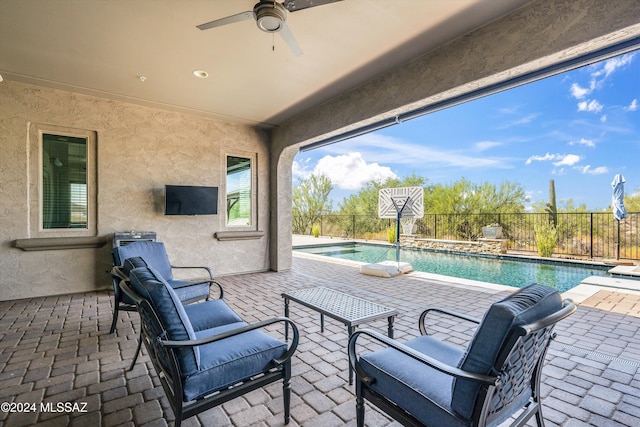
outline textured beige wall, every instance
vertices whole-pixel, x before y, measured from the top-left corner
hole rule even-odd
[[[111,286],[106,272],[110,267],[110,242],[100,249],[72,249],[25,252],[11,246],[13,240],[29,238],[29,223],[28,124],[34,122],[97,131],[98,209],[97,215],[98,235],[108,237],[115,231],[138,230],[157,231],[159,239],[166,243],[171,261],[177,265],[209,265],[218,275],[268,270],[269,172],[268,136],[265,132],[252,128],[176,113],[8,81],[0,82],[0,178],[0,300],[86,291]],[[225,230],[224,215],[192,217],[163,216],[163,190],[165,184],[204,185],[224,187],[225,177],[224,157],[228,154],[252,154],[257,156],[258,190],[258,229],[266,231],[263,238],[220,242],[213,236],[216,231]],[[221,197],[219,212],[226,206]]]

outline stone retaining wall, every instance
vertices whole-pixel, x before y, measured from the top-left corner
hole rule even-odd
[[[412,235],[401,235],[400,240],[401,246],[408,247],[446,251],[479,254],[485,254],[498,255],[506,253],[507,243],[506,239],[486,239],[482,238],[477,241],[467,241],[445,240],[419,238]]]

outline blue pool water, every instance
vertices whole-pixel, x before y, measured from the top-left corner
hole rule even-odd
[[[567,263],[543,263],[513,260],[502,257],[467,255],[459,255],[432,251],[409,249],[400,249],[400,261],[410,263],[414,270],[517,287],[522,287],[534,282],[547,285],[564,292],[580,284],[583,279],[590,276],[611,276],[605,271],[611,267],[599,266],[588,267],[584,266],[572,266]],[[293,250],[308,253],[370,263],[374,263],[388,260],[395,261],[396,254],[395,247],[369,244],[350,244],[341,245],[297,247]]]

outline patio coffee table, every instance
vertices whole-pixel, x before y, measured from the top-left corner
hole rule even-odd
[[[323,287],[316,287],[307,289],[285,292],[280,295],[284,298],[285,312],[285,317],[289,317],[289,301],[294,301],[300,304],[320,313],[321,327],[321,332],[324,332],[324,315],[328,316],[347,325],[349,338],[357,325],[386,317],[388,324],[388,336],[393,339],[393,323],[398,311],[394,309],[360,298],[347,294]],[[353,373],[349,365],[349,385],[353,380]],[[288,327],[285,332],[285,339],[288,339]]]

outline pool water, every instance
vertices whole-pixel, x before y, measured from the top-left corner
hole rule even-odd
[[[452,254],[432,251],[411,249],[400,249],[400,261],[411,263],[413,270],[516,287],[522,287],[535,282],[549,286],[564,292],[580,284],[583,279],[590,276],[611,276],[606,272],[607,267],[599,267],[571,266],[566,264],[530,262],[513,260],[502,257]],[[394,246],[388,246],[369,244],[355,244],[351,243],[342,245],[297,247],[293,250],[319,255],[370,263],[374,263],[387,260],[396,261],[396,251]]]

